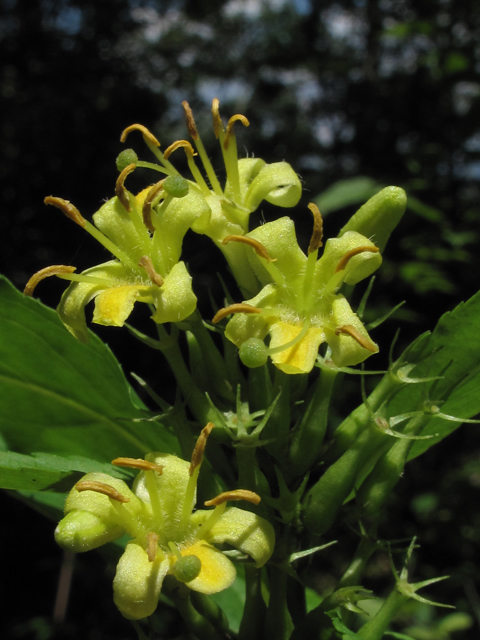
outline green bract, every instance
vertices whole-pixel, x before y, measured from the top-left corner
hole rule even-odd
[[[144,469],[138,475],[131,490],[125,482],[103,473],[89,473],[71,490],[65,505],[65,516],[58,525],[55,534],[57,542],[64,548],[74,552],[88,551],[127,534],[132,538],[119,561],[113,585],[115,602],[124,616],[133,619],[147,617],[155,611],[165,575],[170,574],[193,590],[207,594],[215,593],[229,587],[237,575],[234,566],[228,557],[215,548],[216,544],[232,546],[250,557],[257,567],[262,567],[272,554],[274,546],[274,531],[270,523],[252,512],[233,507],[226,507],[227,500],[252,500],[257,495],[244,491],[233,491],[222,494],[206,504],[215,506],[215,510],[198,510],[192,513],[196,500],[196,484],[201,461],[196,458],[197,445],[191,464],[171,454],[153,453],[147,455],[145,460],[118,459],[115,463]]]
[[[369,276],[380,266],[382,259],[375,244],[355,231],[346,232],[341,238],[328,239],[322,257],[317,261],[317,249],[306,256],[297,243],[293,221],[286,216],[278,220],[261,226],[246,236],[262,244],[270,258],[265,258],[250,249],[248,256],[256,276],[264,286],[260,293],[244,303],[255,309],[241,308],[227,324],[225,333],[228,339],[239,347],[253,338],[262,340],[270,333],[269,354],[277,367],[288,374],[307,373],[314,365],[320,344],[327,342],[331,350],[331,359],[339,367],[359,364],[379,348],[373,343],[358,316],[354,313],[345,297],[337,292],[343,283],[354,284]]]

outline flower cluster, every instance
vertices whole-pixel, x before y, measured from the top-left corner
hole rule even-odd
[[[193,510],[196,503],[196,486],[206,441],[213,426],[210,422],[201,432],[189,463],[171,454],[149,453],[145,459],[117,458],[112,464],[140,470],[131,490],[124,481],[106,474],[94,472],[83,477],[70,492],[65,505],[65,516],[56,529],[56,540],[63,548],[75,552],[88,551],[127,534],[132,538],[119,561],[113,584],[115,603],[124,616],[131,619],[138,619],[150,616],[156,609],[163,582],[168,575],[191,589],[206,594],[212,594],[227,588],[233,583],[236,575],[235,567],[229,558],[213,545],[232,547],[251,558],[257,567],[263,566],[273,553],[275,538],[272,525],[254,513],[234,507],[227,507],[227,501],[244,500],[257,505],[261,498],[251,491],[243,490],[226,491],[204,505],[215,506],[213,510]]]

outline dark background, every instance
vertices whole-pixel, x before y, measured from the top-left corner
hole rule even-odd
[[[295,216],[300,236],[308,243],[310,217],[305,204],[339,180],[365,175],[378,183],[403,186],[416,204],[403,219],[374,288],[374,312],[407,300],[398,316],[403,343],[435,325],[438,316],[478,290],[480,197],[480,4],[476,1],[423,0],[363,0],[336,2],[265,0],[199,0],[169,1],[111,0],[107,2],[0,0],[0,270],[22,289],[32,272],[50,264],[74,264],[80,270],[106,259],[97,245],[55,209],[43,206],[43,198],[51,194],[71,200],[87,218],[113,193],[120,132],[135,121],[149,126],[165,148],[174,140],[186,137],[181,101],[190,101],[203,139],[221,169],[210,125],[211,98],[219,97],[223,116],[245,113],[252,125],[238,133],[239,148],[271,162],[286,159],[303,178],[304,196]],[[444,637],[477,639],[480,627],[478,588],[480,445],[476,426],[469,426],[409,466],[399,487],[383,532],[386,538],[405,538],[419,532],[422,548],[419,554],[420,579],[450,573],[452,579],[429,589],[435,600],[452,603],[472,616],[473,628]],[[115,613],[113,604],[96,595],[110,590],[110,579],[95,556],[78,559],[68,625],[57,631],[49,624],[61,556],[52,539],[52,525],[7,495],[2,495],[2,559],[11,557],[14,565],[1,573],[0,600],[8,605],[3,620],[10,638],[134,638],[133,629]],[[129,371],[133,369],[148,379],[155,379],[158,358],[141,349],[121,331],[100,332]],[[201,238],[186,238],[190,264],[200,292],[213,284],[207,268],[218,267]],[[39,286],[38,296],[51,307],[56,305],[64,284],[51,280]],[[326,235],[335,235],[354,207],[325,217]],[[391,322],[373,336],[387,351],[397,323]],[[369,577],[373,586],[389,583],[384,557],[375,564],[377,574]],[[150,160],[148,151],[133,134],[130,143],[144,160]],[[445,613],[438,609],[425,624],[435,625]],[[338,573],[338,567],[325,567],[325,580]]]

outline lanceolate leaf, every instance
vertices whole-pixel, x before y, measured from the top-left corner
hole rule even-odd
[[[146,415],[139,401],[129,386],[118,363],[106,345],[91,332],[88,345],[80,344],[66,331],[55,312],[33,299],[25,297],[4,278],[0,278],[0,433],[8,450],[26,454],[45,452],[64,456],[81,456],[102,462],[108,462],[119,455],[138,457],[151,450],[177,452],[175,441],[162,425],[156,422],[135,422]],[[48,464],[43,459],[42,470],[48,470]],[[7,474],[11,481],[13,471],[10,467]],[[54,464],[51,470],[55,474],[59,469]]]
[[[440,411],[444,414],[466,419],[474,417],[480,410],[480,291],[466,302],[458,305],[454,310],[443,315],[428,340],[427,349],[432,355],[419,363],[408,375],[412,378],[419,378],[441,376],[439,381],[416,384],[409,384],[390,403],[388,410],[390,416],[401,414],[409,410],[418,410],[423,399],[439,403]],[[420,435],[439,435],[427,440],[419,440],[414,443],[409,458],[416,457],[458,428],[460,423],[432,417]]]

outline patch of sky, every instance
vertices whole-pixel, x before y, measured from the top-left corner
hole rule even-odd
[[[210,106],[213,98],[217,97],[221,103],[234,103],[241,106],[248,103],[253,93],[253,87],[245,81],[238,79],[231,79],[210,78],[201,80],[197,83],[197,93],[200,98],[206,105]]]
[[[54,21],[54,27],[69,36],[73,36],[78,34],[82,26],[83,18],[82,10],[78,7],[66,6],[60,10]]]

